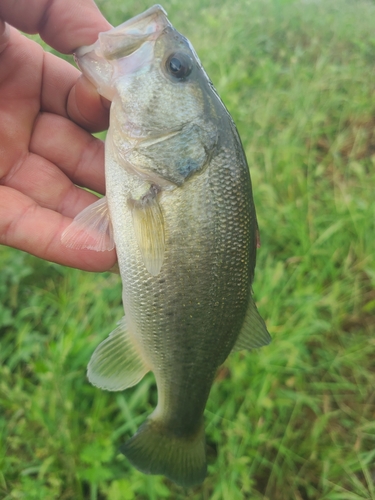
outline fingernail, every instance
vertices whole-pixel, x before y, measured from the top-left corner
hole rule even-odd
[[[4,50],[8,43],[9,39],[9,32],[10,32],[8,24],[6,23],[0,18],[0,53]]]

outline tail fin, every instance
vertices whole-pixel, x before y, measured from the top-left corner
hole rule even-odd
[[[202,483],[206,475],[207,468],[205,446],[205,437],[203,421],[199,431],[190,438],[174,436],[167,428],[165,428],[160,420],[154,419],[150,416],[131,439],[121,446],[120,451],[128,458],[132,465],[142,472],[148,474],[159,474],[164,475],[179,485],[185,487],[190,487]]]

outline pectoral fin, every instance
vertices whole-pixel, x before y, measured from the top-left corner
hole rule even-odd
[[[89,381],[94,385],[102,389],[112,391],[120,391],[136,385],[150,369],[147,365],[140,351],[129,332],[126,324],[125,317],[119,323],[117,328],[97,347],[93,354],[89,363],[87,373]]]
[[[80,212],[62,234],[61,241],[66,247],[74,249],[88,249],[98,251],[112,250],[115,246],[113,235],[113,231],[108,208],[106,197],[103,197]]]
[[[132,210],[134,229],[137,242],[145,265],[149,273],[155,276],[159,274],[164,258],[165,245],[164,222],[162,212],[156,197],[150,196],[138,201],[132,200]]]
[[[267,345],[271,342],[271,337],[264,322],[257,309],[254,301],[251,296],[250,299],[244,323],[238,338],[232,350],[232,352],[243,350],[249,350]]]

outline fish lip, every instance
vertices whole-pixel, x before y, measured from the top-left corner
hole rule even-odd
[[[129,19],[123,23],[112,30],[111,31],[112,33],[121,32],[126,28],[133,26],[139,25],[140,28],[144,24],[146,28],[149,28],[149,22],[150,22],[148,18],[153,18],[153,17],[157,18],[161,17],[165,19],[167,18],[167,13],[163,7],[159,4],[156,4],[151,7],[145,11]],[[167,23],[168,25],[172,25],[168,20]],[[143,23],[146,19],[147,23]]]
[[[142,13],[126,21],[117,27],[107,32],[99,33],[99,40],[102,56],[110,60],[130,55],[138,49],[147,41],[155,41],[165,29],[172,26],[167,17],[166,11],[159,5],[155,5]]]

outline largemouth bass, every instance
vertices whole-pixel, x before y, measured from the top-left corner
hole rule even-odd
[[[216,370],[233,350],[259,348],[270,342],[270,336],[252,298],[251,284],[253,280],[257,245],[257,223],[248,166],[235,125],[204,70],[190,42],[174,29],[161,6],[156,5],[142,14],[105,33],[92,46],[80,48],[76,54],[78,64],[100,93],[111,101],[110,122],[105,148],[106,196],[81,212],[62,236],[66,246],[102,251],[116,247],[123,286],[124,317],[113,332],[95,350],[88,367],[88,377],[91,383],[102,389],[120,391],[137,384],[148,371],[153,371],[158,389],[157,407],[135,434],[121,449],[135,467],[146,473],[163,474],[178,484],[186,487],[201,483],[206,475],[206,461],[203,413]]]

